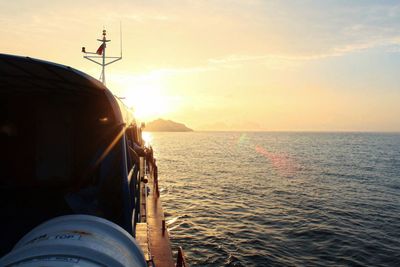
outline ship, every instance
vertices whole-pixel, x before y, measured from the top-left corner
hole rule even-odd
[[[157,163],[151,146],[146,146],[142,134],[146,124],[137,122],[131,110],[100,81],[76,69],[60,64],[22,56],[0,54],[0,140],[1,144],[0,191],[0,266],[176,266],[188,266],[182,248],[178,247],[173,253],[163,211],[159,188]]]

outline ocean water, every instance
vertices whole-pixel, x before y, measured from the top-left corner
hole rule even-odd
[[[400,134],[360,133],[280,133],[195,132],[191,133],[150,133],[158,164],[163,203],[173,247],[182,246],[191,266],[400,266]]]

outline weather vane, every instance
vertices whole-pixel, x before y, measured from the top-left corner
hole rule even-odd
[[[104,28],[102,33],[103,37],[102,39],[96,39],[102,43],[96,52],[87,52],[85,47],[82,47],[82,51],[85,55],[84,54],[84,58],[97,64],[101,66],[102,66],[102,71],[99,79],[104,85],[106,84],[105,73],[105,66],[109,65],[117,61],[122,59],[122,31],[120,26],[120,56],[118,57],[106,56],[106,43],[112,41],[106,39],[106,31]],[[106,63],[106,59],[112,59],[112,60]],[[101,59],[101,62],[99,62],[95,59]]]

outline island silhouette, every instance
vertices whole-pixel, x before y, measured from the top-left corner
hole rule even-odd
[[[161,118],[147,123],[146,122],[145,131],[154,132],[190,132],[194,130],[192,129],[187,127],[185,124],[172,121],[173,120],[165,120]]]

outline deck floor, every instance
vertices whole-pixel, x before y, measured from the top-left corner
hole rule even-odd
[[[172,253],[168,232],[166,229],[163,233],[162,226],[164,218],[164,214],[160,198],[157,195],[154,184],[154,179],[151,174],[149,176],[148,186],[150,189],[146,203],[146,218],[149,236],[149,246],[151,255],[152,255],[155,266],[160,267],[171,267],[175,266],[175,264]]]

